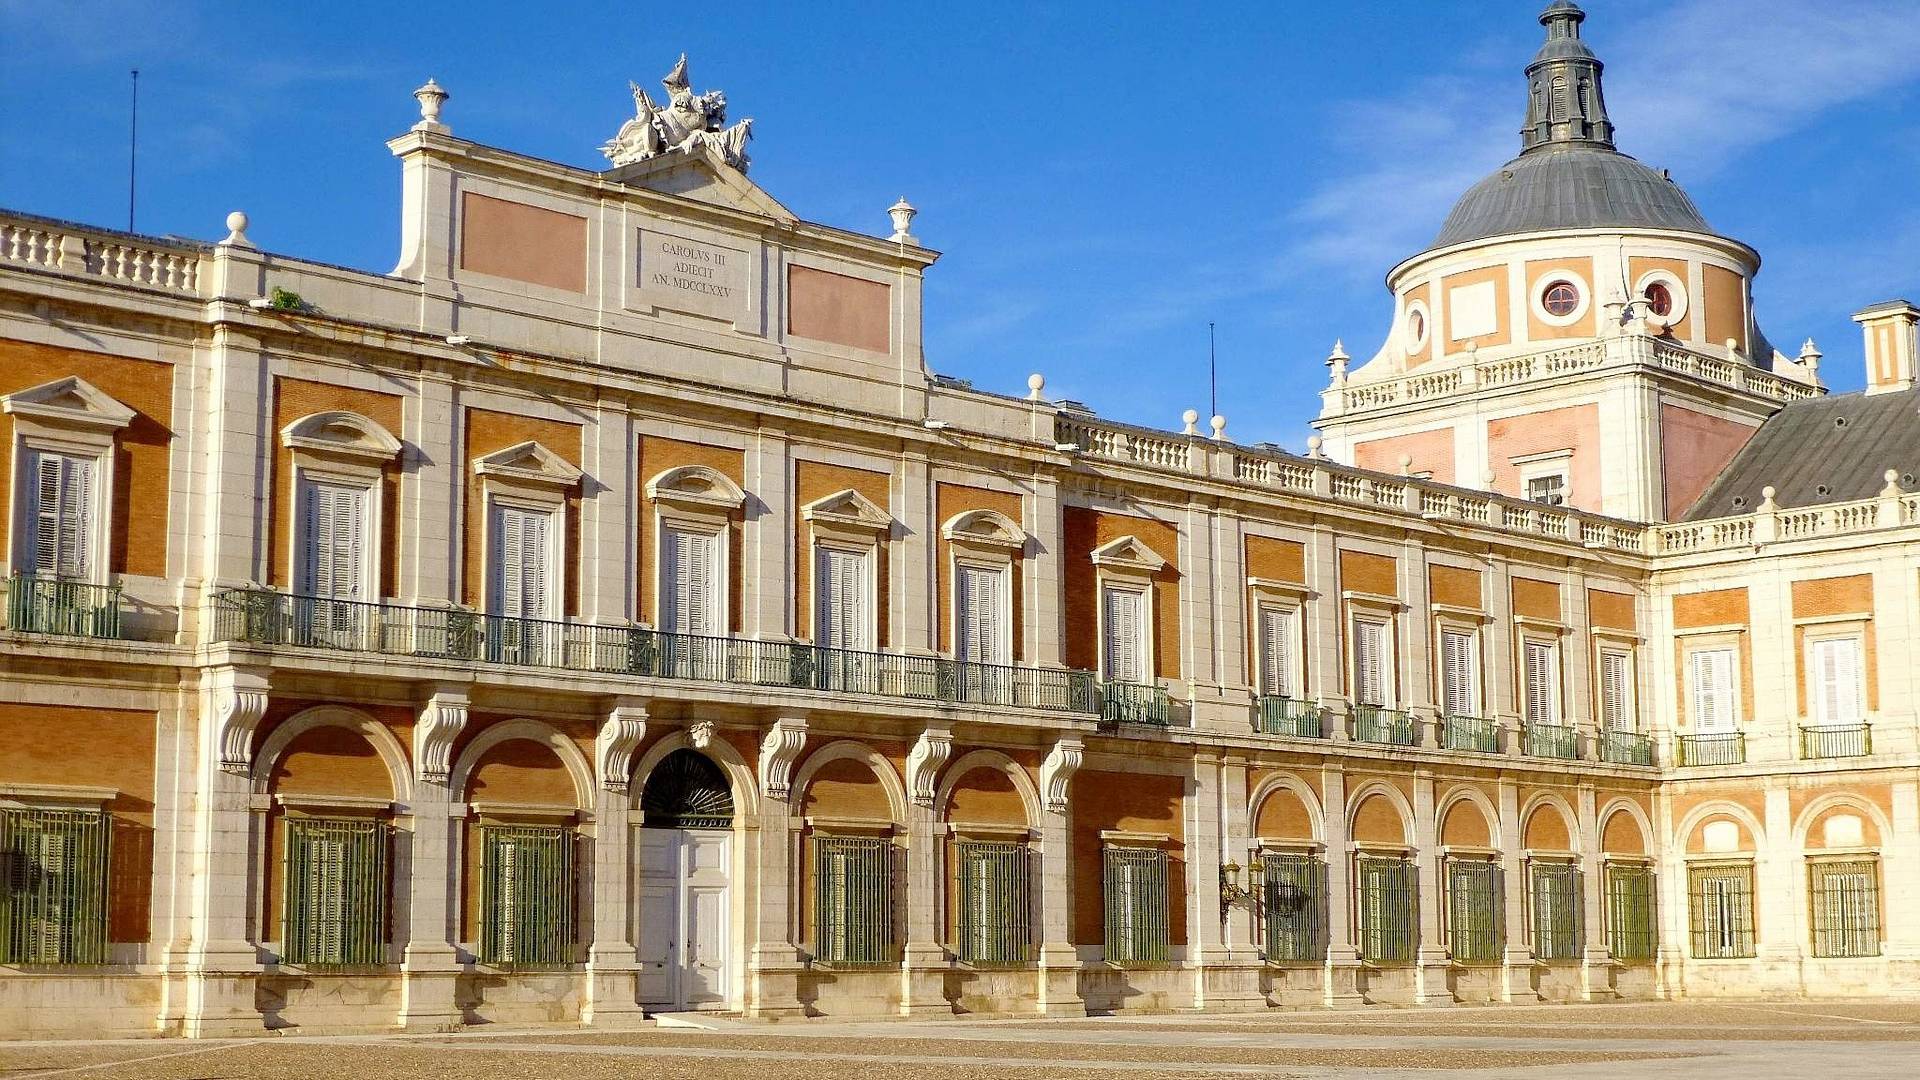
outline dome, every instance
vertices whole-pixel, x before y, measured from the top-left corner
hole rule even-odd
[[[1713,231],[1685,192],[1669,178],[1629,156],[1588,143],[1548,143],[1525,152],[1470,188],[1453,206],[1432,246],[1436,248],[1494,237],[1540,231],[1592,228],[1650,228],[1709,233]]]

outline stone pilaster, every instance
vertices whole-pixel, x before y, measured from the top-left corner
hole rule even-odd
[[[791,468],[785,431],[769,426],[756,433],[747,450],[746,487],[751,494],[744,524],[740,582],[745,634],[763,640],[785,640],[794,630],[790,614],[793,571]]]
[[[251,925],[252,874],[259,834],[253,819],[251,744],[253,730],[267,709],[269,688],[264,672],[226,667],[210,672],[201,702],[198,775],[199,803],[193,819],[200,853],[193,868],[191,932],[187,954],[183,1033],[193,1038],[259,1033],[262,1021],[254,1002],[254,983],[262,967]]]
[[[1041,1014],[1051,1016],[1084,1016],[1087,1008],[1079,990],[1080,959],[1072,942],[1073,880],[1072,872],[1070,779],[1082,760],[1083,748],[1079,740],[1061,740],[1050,753],[1042,772],[1041,790],[1043,809],[1040,825],[1040,879],[1038,892],[1040,945],[1037,975],[1037,1005]]]
[[[630,911],[633,902],[631,796],[629,779],[630,756],[644,736],[648,716],[643,702],[618,698],[607,711],[596,741],[596,782],[591,911],[592,940],[588,950],[588,999],[583,1006],[583,1020],[597,1024],[637,1022],[641,1017],[637,983],[639,967],[636,947],[629,935]]]
[[[1438,827],[1436,812],[1434,775],[1429,769],[1415,771],[1413,793],[1415,858],[1416,862],[1418,913],[1418,942],[1416,950],[1415,1002],[1427,1005],[1452,1005],[1454,1000],[1449,984],[1449,959],[1441,927],[1441,907],[1442,891],[1440,887]]]
[[[1580,978],[1580,993],[1583,1000],[1609,1000],[1619,996],[1613,985],[1613,963],[1607,941],[1604,902],[1605,865],[1602,859],[1597,808],[1597,794],[1593,784],[1584,782],[1579,785],[1577,803],[1578,830],[1575,842],[1580,858],[1583,888],[1583,939]]]
[[[421,707],[415,730],[414,778],[405,939],[402,955],[401,1024],[411,1030],[444,1030],[460,1026],[464,1017],[457,1003],[456,983],[461,967],[454,940],[457,935],[454,898],[459,895],[457,857],[463,820],[454,810],[459,798],[447,788],[450,746],[467,719],[468,699],[463,691],[438,687]]]
[[[1347,814],[1344,769],[1336,764],[1327,764],[1322,770],[1323,827],[1327,861],[1327,918],[1328,948],[1324,989],[1324,1002],[1332,1007],[1355,1006],[1366,1003],[1359,986],[1361,966],[1352,906],[1352,852]]]
[[[1534,958],[1528,939],[1526,918],[1527,884],[1517,789],[1511,780],[1503,778],[1497,782],[1497,810],[1502,841],[1500,859],[1503,883],[1503,930],[1505,945],[1502,958],[1500,999],[1510,1003],[1532,1003],[1540,1000],[1533,983]],[[1496,622],[1496,630],[1503,624]]]

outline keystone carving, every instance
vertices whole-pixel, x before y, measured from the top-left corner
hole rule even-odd
[[[620,704],[610,709],[596,739],[597,762],[602,784],[610,792],[626,793],[629,787],[632,757],[645,735],[648,715],[644,704]]]
[[[414,732],[414,752],[417,776],[421,781],[442,784],[448,782],[452,746],[467,722],[469,703],[465,693],[446,691],[434,692],[422,709]]]
[[[711,721],[699,721],[690,726],[688,730],[688,739],[694,749],[704,751],[709,747],[716,733],[715,723]]]
[[[953,746],[951,729],[944,725],[930,725],[922,734],[911,750],[906,763],[907,777],[910,797],[913,803],[929,809],[934,805],[936,794],[936,780],[939,770],[951,755]]]
[[[1045,811],[1053,813],[1065,813],[1068,805],[1068,792],[1071,779],[1083,761],[1084,743],[1076,739],[1062,739],[1056,743],[1043,763],[1041,771],[1041,793]]]
[[[759,777],[763,793],[770,798],[786,799],[790,796],[792,768],[805,744],[807,732],[807,723],[804,717],[781,717],[772,724],[762,742],[759,764]]]

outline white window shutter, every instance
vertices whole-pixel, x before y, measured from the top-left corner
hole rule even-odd
[[[1455,630],[1442,630],[1442,675],[1444,708],[1449,715],[1477,716],[1474,638],[1471,633]]]
[[[1354,624],[1354,670],[1355,692],[1358,704],[1380,707],[1387,706],[1385,672],[1385,624],[1361,620]]]
[[[1815,669],[1815,719],[1821,724],[1850,724],[1859,722],[1862,713],[1861,690],[1861,639],[1850,637],[1815,641],[1813,650]]]
[[[718,538],[716,534],[670,528],[664,530],[660,571],[662,606],[661,629],[675,634],[708,635],[718,633],[719,622],[714,605],[717,584],[714,579]]]
[[[1144,594],[1138,590],[1108,587],[1104,596],[1107,668],[1107,679],[1119,682],[1142,683],[1146,681],[1142,638]]]
[[[1005,570],[963,565],[957,569],[955,597],[957,627],[956,644],[960,660],[986,664],[1007,664],[1006,633],[1002,623],[1002,613]]]
[[[1629,713],[1629,655],[1623,651],[1609,650],[1601,652],[1601,693],[1602,721],[1606,731],[1631,732],[1637,727]]]
[[[831,648],[862,650],[870,647],[867,630],[870,622],[866,599],[866,582],[869,553],[822,547],[817,549],[815,573],[816,644]]]
[[[1262,607],[1260,614],[1261,652],[1261,675],[1263,692],[1273,696],[1294,697],[1294,668],[1292,632],[1293,615],[1291,611],[1276,607]]]
[[[1553,724],[1558,722],[1554,693],[1556,650],[1550,643],[1529,641],[1525,644],[1526,718],[1529,724]]]
[[[31,516],[33,571],[37,576],[85,578],[91,575],[92,479],[94,461],[39,451],[33,455],[34,492]]]
[[[1729,649],[1703,649],[1690,653],[1689,670],[1694,726],[1697,733],[1711,733],[1731,731],[1734,726],[1733,703],[1733,651]]]
[[[544,618],[548,616],[548,515],[511,507],[501,507],[496,510],[494,521],[497,542],[494,572],[499,615],[517,618]]]

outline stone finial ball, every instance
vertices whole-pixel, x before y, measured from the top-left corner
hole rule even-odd
[[[249,218],[243,211],[235,210],[227,215],[225,222],[230,232],[237,233],[244,233],[249,224]]]
[[[1896,482],[1899,478],[1899,474],[1898,470],[1889,468],[1883,473],[1883,479],[1890,484]]]
[[[1762,488],[1763,500],[1773,500],[1776,495],[1776,487],[1769,485]]]
[[[1317,451],[1323,445],[1323,438],[1317,434],[1308,436],[1306,444],[1310,451]]]
[[[1224,415],[1216,414],[1210,418],[1210,426],[1217,432],[1223,430],[1227,426],[1227,421]]]
[[[1197,423],[1199,416],[1198,410],[1188,409],[1182,413],[1183,424],[1191,426]]]
[[[1039,373],[1032,373],[1027,380],[1027,385],[1031,391],[1037,392],[1043,389],[1045,385],[1045,379],[1043,375]]]

